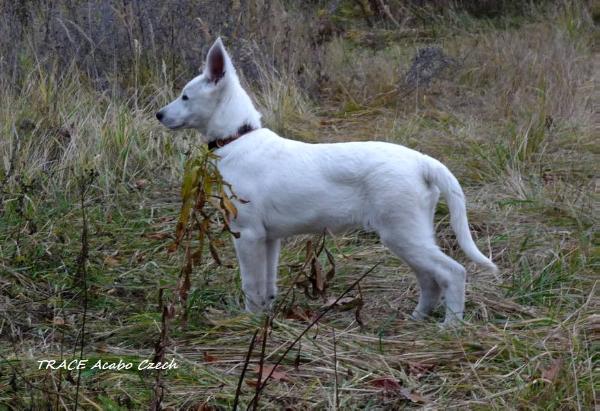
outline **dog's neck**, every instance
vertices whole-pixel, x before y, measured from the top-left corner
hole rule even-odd
[[[205,126],[197,128],[206,136],[206,140],[225,140],[239,134],[241,129],[247,128],[246,126],[256,129],[261,128],[260,114],[255,108],[249,96],[242,87],[234,73],[230,73],[229,76],[221,81],[227,81],[218,96],[214,96],[219,102],[215,109],[211,114]]]
[[[255,130],[256,128],[246,123],[239,127],[236,133],[227,137],[222,138],[210,141],[208,145],[209,150],[213,151],[214,150],[222,147],[236,140],[246,134],[251,132]]]

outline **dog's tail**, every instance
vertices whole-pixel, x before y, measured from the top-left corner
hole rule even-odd
[[[494,273],[498,271],[497,266],[489,259],[480,252],[473,240],[470,231],[467,218],[464,194],[459,183],[452,173],[443,164],[432,158],[433,162],[428,162],[428,171],[426,179],[438,187],[447,202],[450,213],[450,222],[459,244],[461,248],[472,261]]]

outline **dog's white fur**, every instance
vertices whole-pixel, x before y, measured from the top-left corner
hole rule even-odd
[[[216,150],[219,157],[218,169],[237,195],[249,203],[237,202],[238,216],[231,224],[232,230],[240,232],[240,237],[234,240],[248,311],[257,312],[268,307],[277,294],[276,282],[281,238],[306,233],[338,232],[355,228],[376,231],[385,245],[412,268],[418,280],[422,292],[412,317],[419,319],[426,317],[443,296],[446,308],[445,323],[463,318],[466,272],[463,266],[440,251],[435,241],[433,219],[440,192],[449,205],[452,226],[462,249],[476,263],[495,272],[497,267],[478,250],[471,237],[467,220],[464,196],[458,181],[444,165],[435,159],[399,145],[380,142],[359,142],[328,144],[308,144],[283,138],[261,126],[260,115],[241,86],[233,65],[221,41],[217,39],[209,52],[203,73],[188,83],[179,97],[157,113],[159,119],[168,128],[195,128],[201,132],[205,143],[234,135],[242,125],[250,125],[255,130]]]

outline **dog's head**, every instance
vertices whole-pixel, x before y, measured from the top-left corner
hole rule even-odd
[[[205,66],[201,74],[186,84],[181,93],[176,99],[158,111],[155,116],[162,124],[170,129],[190,128],[197,129],[205,135],[205,142],[234,135],[241,126],[247,125],[253,128],[261,128],[260,115],[254,107],[249,97],[241,86],[233,64],[219,37],[208,52]]]

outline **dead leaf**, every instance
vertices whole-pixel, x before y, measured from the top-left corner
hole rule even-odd
[[[291,381],[286,372],[282,371],[280,366],[275,367],[275,365],[269,364],[263,364],[261,379],[261,385],[269,378],[269,380],[273,380],[281,382],[291,382]],[[245,382],[249,385],[255,387],[257,386],[257,380],[250,380]],[[256,365],[254,370],[257,374],[260,370],[260,366]],[[271,376],[269,377],[269,373]]]
[[[188,259],[182,270],[178,283],[177,290],[180,298],[184,305],[187,300],[188,295],[191,287],[191,282],[190,275],[192,271],[192,260]]]
[[[230,217],[236,218],[237,216],[237,209],[235,206],[223,193],[223,197],[221,197],[221,206],[226,212],[228,220],[232,218]]]
[[[546,369],[542,371],[542,379],[546,380],[549,382],[554,383],[560,371],[562,364],[562,358],[558,358],[554,360],[553,360],[550,366]]]
[[[195,207],[193,207],[197,210],[201,210],[203,209],[205,204],[206,204],[206,196],[204,191],[199,191],[196,196],[196,200]]]
[[[163,307],[163,316],[168,319],[170,319],[174,318],[175,314],[175,307],[172,303],[168,303],[167,305]]]
[[[330,297],[324,305],[324,308],[328,308],[330,307],[337,308],[343,311],[349,310],[361,305],[362,301],[359,297],[343,297],[338,301],[336,303],[337,297]]]
[[[199,411],[214,411],[217,409],[211,405],[210,405],[205,402],[206,403],[203,403],[190,407],[190,410]]]
[[[429,373],[435,368],[435,364],[418,362],[408,362],[409,371],[409,375],[413,376],[414,378],[419,379]]]
[[[286,311],[286,319],[291,319],[303,321],[310,322],[313,314],[311,310],[302,307],[295,305]]]
[[[136,250],[133,256],[133,260],[137,263],[140,263],[144,261],[145,259],[145,254],[142,252],[138,250]]]
[[[412,402],[417,403],[425,403],[426,399],[421,395],[407,388],[404,388],[400,389],[400,392],[404,397]]]
[[[53,321],[51,322],[55,325],[65,325],[65,320],[61,317],[54,317]]]
[[[203,354],[203,358],[204,362],[208,363],[212,363],[217,361],[218,360],[217,357],[213,356],[209,354],[207,353],[209,352],[204,351]]]
[[[116,257],[112,256],[106,256],[104,259],[104,264],[110,267],[116,267],[121,264],[120,263],[120,262]]]
[[[177,223],[175,233],[175,242],[176,246],[178,246],[183,238],[185,234],[186,230],[186,226],[188,221],[189,215],[189,211],[184,211],[182,208],[181,214],[181,218],[179,222]]]
[[[306,251],[304,267],[312,260],[314,252],[313,254],[312,240],[307,240],[305,250],[306,248]]]
[[[402,389],[401,384],[397,380],[392,377],[380,377],[369,381],[369,384],[386,392],[397,391]]]
[[[171,222],[175,221],[175,217],[171,216],[162,216],[157,219],[158,222],[163,223],[167,222]],[[155,227],[158,224],[154,224]]]
[[[167,248],[167,252],[169,253],[173,253],[174,252],[178,249],[179,245],[179,242],[175,241],[174,242],[170,244]]]
[[[364,302],[361,296],[355,305],[356,306],[355,315],[355,319],[358,324],[362,326],[364,325],[364,323],[361,317],[361,311],[364,305]],[[355,304],[351,305],[354,306],[354,305]]]
[[[322,266],[317,258],[313,258],[311,261],[311,275],[314,279],[315,283],[315,289],[322,293],[325,289],[325,280],[323,275]]]
[[[203,254],[202,251],[204,250],[197,250],[193,252],[190,257],[193,264],[194,265],[199,265],[201,262]]]
[[[171,236],[171,234],[166,232],[150,232],[152,233],[147,233],[143,234],[143,237],[154,240],[162,240],[166,238],[170,238]]]
[[[144,179],[140,179],[135,181],[135,187],[138,189],[143,189],[147,187],[149,182],[148,180]]]
[[[105,353],[109,352],[109,348],[107,344],[105,343],[100,343],[94,347],[97,352]]]
[[[333,255],[331,254],[327,248],[324,248],[328,261],[329,262],[331,267],[330,268],[327,273],[325,277],[327,281],[331,281],[335,275],[336,269],[335,261]]]

